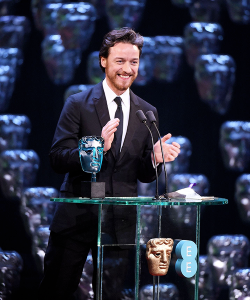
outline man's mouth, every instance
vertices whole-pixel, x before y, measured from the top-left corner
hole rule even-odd
[[[127,79],[131,77],[131,75],[124,75],[118,74],[118,76],[124,79]]]

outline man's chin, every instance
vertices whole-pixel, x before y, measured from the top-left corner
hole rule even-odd
[[[134,80],[132,80],[128,83],[126,83],[122,85],[123,84],[117,84],[116,87],[119,91],[123,91],[124,93],[129,87],[130,89],[130,87],[132,84]]]

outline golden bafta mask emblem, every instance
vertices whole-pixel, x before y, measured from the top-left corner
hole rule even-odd
[[[171,258],[171,254],[173,247],[173,240],[169,238],[153,238],[155,239],[151,239],[147,242],[146,249],[146,257],[148,264],[149,273],[154,276],[163,276],[167,274]]]

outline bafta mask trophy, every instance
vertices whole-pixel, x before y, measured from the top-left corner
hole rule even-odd
[[[173,240],[169,238],[153,238],[155,239],[151,239],[147,242],[146,249],[146,258],[148,262],[148,265],[149,273],[154,276],[163,276],[167,274],[171,258],[171,253],[173,248],[173,244],[174,244]]]
[[[105,198],[105,182],[96,182],[96,175],[101,169],[103,157],[104,140],[102,137],[94,136],[85,136],[80,139],[78,144],[79,154],[82,170],[87,173],[92,173],[91,182],[85,181],[81,181],[81,191],[82,197],[95,198]]]

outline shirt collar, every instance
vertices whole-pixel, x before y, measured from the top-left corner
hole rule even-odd
[[[103,88],[107,103],[108,106],[117,96],[113,91],[108,85],[106,79],[106,77],[103,81]],[[130,97],[130,90],[129,88],[121,95],[120,96],[124,105],[127,106],[129,105]]]

